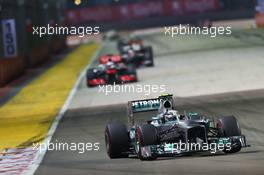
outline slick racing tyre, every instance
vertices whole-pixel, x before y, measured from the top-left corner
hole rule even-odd
[[[233,116],[226,116],[218,118],[217,125],[217,127],[219,131],[219,136],[222,137],[228,137],[237,136],[241,136],[241,130],[238,123],[236,118]],[[235,153],[240,151],[242,147],[240,141],[238,140],[233,140],[235,141],[231,141],[231,145],[232,145],[231,149],[227,150],[225,148],[224,152],[227,153]]]
[[[130,75],[134,75],[136,78],[137,79],[133,82],[137,82],[138,80],[137,74],[135,66],[131,64],[132,65],[128,65],[127,68],[127,73]]]
[[[144,58],[146,62],[147,60],[149,62],[146,66],[150,67],[154,66],[153,51],[152,47],[148,46],[150,47],[146,47],[145,50],[145,58]]]
[[[96,74],[94,72],[94,68],[90,68],[92,69],[88,69],[86,73],[87,87],[92,87],[92,85],[87,82],[90,80],[92,80],[96,78]]]
[[[105,129],[105,139],[106,149],[107,153],[110,158],[119,158],[128,157],[129,145],[129,138],[127,129],[125,125],[121,123],[110,123],[112,124],[108,124]]]
[[[155,127],[156,126],[154,126],[150,124],[144,124],[144,125],[136,127],[136,151],[139,159],[142,160],[154,160],[157,158],[157,154],[151,150],[150,144],[151,145],[157,145],[158,143],[157,131]]]

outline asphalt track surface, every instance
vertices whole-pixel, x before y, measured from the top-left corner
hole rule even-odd
[[[234,31],[232,36],[217,36],[217,38],[213,38],[202,36],[180,36],[173,38],[166,36],[162,32],[158,33],[144,35],[144,41],[152,46],[155,54],[155,66],[150,68],[139,68],[137,71],[139,82],[125,85],[134,87],[141,86],[145,86],[145,92],[141,92],[132,90],[129,93],[128,90],[117,92],[110,91],[109,87],[104,87],[104,92],[100,91],[100,88],[87,88],[85,76],[79,86],[76,94],[71,102],[70,109],[92,107],[125,103],[130,100],[145,98],[154,98],[163,93],[161,88],[156,91],[148,92],[147,86],[165,87],[167,93],[172,93],[178,97],[184,97],[242,91],[256,89],[260,89],[264,88],[264,81],[260,81],[263,77],[264,71],[263,67],[264,63],[263,57],[264,53],[263,47],[264,43],[264,32],[258,31]],[[100,54],[112,53],[116,53],[116,43],[110,42],[106,42]]]
[[[76,108],[70,109],[66,114],[59,125],[53,139],[53,143],[59,142],[68,143],[90,143],[100,142],[100,151],[87,151],[82,154],[72,151],[48,151],[36,174],[92,174],[117,175],[126,174],[130,175],[141,174],[198,174],[202,175],[207,174],[237,174],[241,175],[254,174],[262,175],[264,171],[264,116],[264,90],[251,90],[238,92],[226,93],[215,95],[208,95],[180,98],[175,99],[178,110],[182,112],[185,110],[190,111],[195,111],[212,116],[235,115],[239,120],[244,136],[245,134],[251,147],[243,149],[241,152],[235,154],[227,155],[220,153],[214,155],[206,154],[197,154],[188,156],[161,158],[154,161],[141,161],[134,157],[123,159],[116,159],[112,160],[107,157],[104,142],[104,128],[107,123],[111,121],[120,121],[127,122],[126,113],[126,104],[120,104],[94,107]],[[150,114],[146,113],[136,117],[139,119],[148,119]],[[169,54],[168,52],[160,53],[160,55]]]
[[[197,111],[211,116],[228,115],[232,114],[238,117],[243,132],[247,137],[251,147],[245,149],[238,153],[230,155],[219,154],[215,155],[199,155],[176,157],[162,158],[155,161],[141,161],[135,158],[119,159],[110,160],[106,155],[104,143],[104,126],[110,121],[121,121],[126,122],[125,105],[82,109],[83,110],[73,110],[68,112],[60,124],[54,136],[53,141],[70,143],[87,142],[100,142],[100,151],[88,151],[83,154],[80,154],[74,151],[49,151],[46,155],[44,160],[38,170],[36,174],[107,174],[111,175],[126,174],[202,174],[258,174],[263,174],[264,170],[263,164],[264,162],[264,128],[263,130],[264,120],[263,116],[264,110],[264,91],[258,91],[256,92],[247,92],[232,94],[225,94],[218,96],[214,96],[198,97],[186,99],[178,99],[177,103],[179,111],[186,110]],[[187,103],[191,100],[191,104]]]

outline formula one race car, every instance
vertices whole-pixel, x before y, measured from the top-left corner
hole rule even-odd
[[[121,57],[127,61],[125,62],[130,62],[134,64],[136,67],[143,66],[151,67],[154,66],[153,51],[151,46],[145,46],[143,45],[143,41],[139,39],[134,39],[132,40],[126,41],[122,40],[118,42],[117,49],[118,47],[119,53],[123,56]]]
[[[95,68],[91,68],[87,70],[86,74],[87,86],[90,87],[101,85],[118,83],[122,83],[137,82],[138,80],[136,70],[134,66],[132,65],[125,65],[125,64],[121,62],[119,63],[111,61],[113,60],[108,60],[105,64],[101,64]]]
[[[190,113],[180,114],[175,109],[174,111],[172,95],[163,95],[156,99],[141,100],[128,102],[128,111],[129,131],[124,124],[116,122],[108,124],[105,129],[105,138],[107,153],[110,158],[116,158],[127,157],[130,155],[137,155],[140,160],[153,160],[160,156],[166,156],[183,155],[187,153],[202,152],[214,153],[222,151],[225,153],[235,153],[240,151],[242,147],[247,147],[246,139],[244,135],[242,135],[237,119],[233,116],[225,116],[217,118],[215,121],[208,117],[195,113]],[[158,110],[158,114],[145,123],[141,124],[135,123],[134,117],[134,113],[151,111],[154,110]]]

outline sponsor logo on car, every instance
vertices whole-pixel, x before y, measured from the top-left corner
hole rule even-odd
[[[135,112],[137,112],[149,110],[155,110],[159,108],[160,103],[159,99],[150,99],[150,100],[134,101],[132,103],[132,110]]]

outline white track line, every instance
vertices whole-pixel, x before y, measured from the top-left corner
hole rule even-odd
[[[67,110],[69,106],[72,99],[77,91],[77,88],[81,81],[84,76],[85,76],[86,72],[86,71],[98,56],[103,46],[103,43],[97,50],[93,57],[92,58],[91,62],[85,68],[80,75],[78,79],[73,88],[68,96],[66,101],[58,114],[52,124],[52,125],[49,130],[46,138],[45,139],[43,144],[48,145],[50,142],[57,128],[60,121]],[[33,175],[41,163],[47,151],[47,149],[43,150],[44,149],[39,149],[38,154],[37,152],[36,158],[33,162],[33,163],[30,167],[25,174],[26,175]]]

